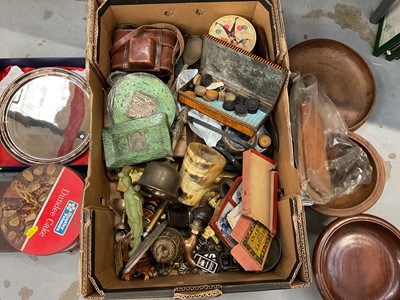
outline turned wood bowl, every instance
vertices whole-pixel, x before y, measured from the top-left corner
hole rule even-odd
[[[368,65],[362,57],[350,47],[338,41],[327,39],[311,39],[298,44],[290,49],[289,53],[290,71],[303,74],[310,73],[314,74],[318,81],[319,86],[323,88],[326,93],[338,108],[342,114],[350,131],[354,131],[360,127],[368,118],[375,104],[376,92],[375,81],[372,73]]]
[[[361,186],[352,193],[338,198],[324,205],[314,205],[310,207],[315,211],[322,214],[333,217],[345,217],[354,216],[363,213],[375,204],[383,192],[386,178],[383,160],[374,147],[365,139],[353,132],[348,132],[350,139],[360,146],[367,154],[373,169],[372,179],[370,183]]]
[[[325,299],[400,299],[400,286],[399,282],[400,266],[400,232],[393,225],[382,219],[371,215],[363,214],[357,216],[337,219],[328,225],[320,235],[315,246],[313,256],[313,270],[317,287],[321,295]]]

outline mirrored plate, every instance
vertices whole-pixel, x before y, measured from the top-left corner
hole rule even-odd
[[[85,81],[73,71],[53,67],[49,68],[42,68],[30,71],[19,77],[7,87],[0,99],[0,134],[3,147],[16,159],[27,164],[50,163],[66,163],[76,158],[87,149],[89,138],[89,125],[90,109],[88,88]]]

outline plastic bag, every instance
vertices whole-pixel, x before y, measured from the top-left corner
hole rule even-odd
[[[301,194],[304,205],[325,204],[344,195],[349,194],[362,185],[370,182],[372,178],[372,166],[367,155],[362,148],[350,139],[347,134],[347,126],[336,106],[319,86],[316,77],[310,73],[295,77],[290,96],[291,121],[295,155],[295,162],[299,171],[301,186]]]

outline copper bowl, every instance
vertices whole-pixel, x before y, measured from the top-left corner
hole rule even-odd
[[[313,256],[313,269],[317,288],[324,299],[400,299],[400,286],[399,282],[400,266],[400,231],[391,224],[380,218],[370,215],[362,214],[357,216],[341,219],[337,219],[328,225],[320,235],[316,243]]]
[[[315,211],[322,214],[333,217],[345,217],[354,216],[363,213],[375,204],[381,195],[383,191],[385,183],[385,171],[384,164],[381,157],[372,145],[366,140],[360,136],[350,131],[348,134],[351,140],[358,144],[366,153],[372,165],[373,171],[371,182],[360,187],[352,193],[336,199],[324,205],[314,205],[310,207]]]
[[[317,79],[319,84],[341,112],[350,131],[358,129],[367,119],[371,113],[375,102],[376,94],[375,80],[371,71],[368,65],[362,57],[350,47],[338,41],[327,39],[311,39],[296,45],[289,50],[290,71],[304,74],[309,73],[314,74]]]

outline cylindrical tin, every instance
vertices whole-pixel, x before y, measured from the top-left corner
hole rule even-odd
[[[17,250],[33,255],[48,255],[69,249],[79,236],[80,226],[80,211],[84,182],[82,178],[72,170],[64,166],[55,164],[37,165],[24,170],[13,179],[4,194],[0,207],[0,217],[1,231],[9,243]]]

